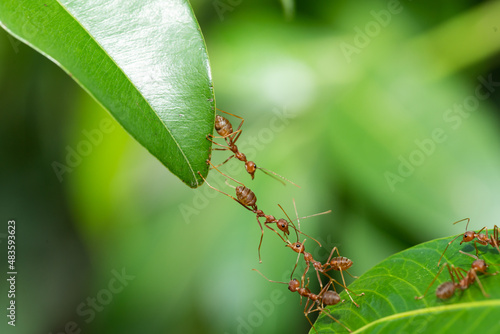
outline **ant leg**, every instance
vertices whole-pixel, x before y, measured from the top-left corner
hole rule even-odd
[[[331,282],[333,282],[342,287],[345,289],[348,296],[352,302],[356,307],[360,307],[359,306],[353,299],[350,293],[351,292],[357,296],[360,297],[360,296],[364,296],[364,293],[358,294],[355,293],[350,289],[346,286],[342,272],[341,270],[341,274],[343,281],[344,284],[342,284],[333,278],[325,272],[322,273],[329,278]],[[335,291],[335,285],[333,285]]]
[[[477,247],[477,242],[478,241],[474,240],[474,247],[476,251],[476,257],[478,257],[479,253],[479,251]]]
[[[463,219],[462,219],[453,223],[453,225],[454,225],[463,221],[467,220],[466,229],[467,231],[468,225],[470,222],[470,218],[465,218]]]
[[[483,295],[487,298],[491,297],[490,296],[490,295],[486,293],[478,276],[474,270],[472,270],[472,273],[474,277],[477,282],[480,289]]]
[[[213,169],[217,170],[218,172],[227,178],[228,178],[237,183],[243,186],[246,186],[241,182],[237,181],[237,180],[230,176],[225,174],[217,168],[219,166],[214,166],[211,162],[211,161],[206,162],[211,165]],[[226,161],[221,164],[223,164],[233,157],[234,157],[234,155],[230,157],[229,157]],[[226,183],[227,185],[227,181],[226,179]]]
[[[297,259],[293,270],[292,270],[290,278],[292,279],[294,272],[297,267],[299,259],[301,253],[298,253],[297,255]],[[290,245],[290,242],[287,243]]]
[[[264,230],[261,223],[258,218],[260,218],[257,216],[256,218],[258,222],[259,226],[261,230],[261,236],[258,249],[259,261],[259,263],[262,263],[260,251],[261,245],[263,240]]]
[[[278,232],[268,225],[269,224],[274,223],[276,222],[267,222],[267,220],[264,224],[266,227],[273,231],[286,243],[288,242],[278,233]]]
[[[416,296],[414,297],[416,300],[423,299],[429,290],[430,288],[434,283],[439,275],[440,275],[446,265],[448,268],[448,270],[450,270],[449,265],[450,264],[446,263],[441,266],[441,267],[438,271],[438,272],[433,279],[427,288],[422,296]],[[453,281],[453,277],[450,271],[450,275],[452,278]]]
[[[308,260],[306,263],[306,267],[302,276],[301,279],[302,287],[304,284],[306,275],[310,267],[310,263]]]
[[[450,245],[452,243],[458,238],[464,235],[462,234],[461,234],[457,236],[447,244],[447,245],[440,257],[437,265],[439,267],[441,261],[446,251]],[[455,222],[454,224],[456,224]]]
[[[234,157],[236,156],[234,155],[232,155],[223,162],[215,166],[213,165],[212,164],[212,168],[218,169],[216,168],[219,167],[223,165],[228,162],[228,161]]]
[[[226,149],[223,150],[230,150],[230,148],[229,147],[216,142],[210,138],[218,138],[218,137],[211,135],[213,134],[208,134],[206,137],[207,141],[208,140],[214,144],[222,147]]]
[[[493,235],[489,236],[487,227],[484,227],[484,228],[486,232],[486,236],[490,244],[494,247],[500,252],[500,250],[498,246],[498,241],[497,243],[498,238],[495,239],[495,232],[497,232],[497,230],[495,230],[496,225],[495,224]],[[498,227],[497,228],[498,230]]]
[[[348,273],[352,278],[357,279],[360,277],[358,276],[352,275],[348,270],[344,270],[344,272]]]
[[[240,119],[241,119],[241,122],[238,127],[236,131],[233,132],[233,134],[235,133],[239,133],[238,136],[238,138],[231,138],[232,142],[235,143],[239,137],[240,133],[241,135],[241,130],[240,130],[244,122],[244,118],[241,117],[236,115],[222,110],[217,108],[217,110],[224,113]]]
[[[328,309],[318,307],[319,312],[324,314],[336,322],[343,327],[350,333],[352,333],[352,332],[347,326],[343,324],[338,320],[332,316],[329,312],[325,311]]]
[[[233,131],[233,132],[225,136],[219,136],[211,134],[208,135],[213,138],[226,139],[233,135],[241,133],[242,130],[236,130],[238,131]],[[234,141],[233,142],[234,144]]]
[[[321,291],[323,291],[323,284],[319,274],[319,272],[317,269],[315,270],[317,275],[318,281],[319,282]]]
[[[226,151],[229,149],[225,148],[213,148],[210,150],[215,151]],[[225,147],[224,145],[223,147]]]
[[[307,314],[305,310],[304,313],[304,314],[306,318],[310,324],[313,329],[314,329],[317,334],[319,334],[315,327],[314,328],[314,324],[311,321],[308,316],[308,312]],[[335,318],[334,320],[336,320]]]
[[[248,210],[250,211],[254,211],[252,209],[246,206],[242,203],[236,198],[214,187],[210,185],[200,172],[198,170],[198,173],[200,176],[204,181],[207,185],[208,186],[214,190],[227,196],[231,198]]]
[[[322,247],[321,243],[312,237],[300,231],[300,227],[298,230],[293,223],[293,222],[282,207],[281,206],[279,203],[278,205],[284,213],[290,222],[290,224],[294,230],[296,231],[297,239],[298,242],[298,233],[302,234],[307,237],[308,237],[313,240],[321,247]],[[297,218],[298,223],[299,222],[299,218]],[[294,200],[294,204],[295,206],[295,202]]]
[[[337,252],[338,257],[340,257],[340,254],[337,247],[334,247],[331,252],[330,255],[327,260],[326,263],[329,263],[333,255],[334,251],[338,251]]]
[[[454,265],[451,265],[451,270],[448,268],[452,281],[454,285],[459,284],[460,284],[460,282],[464,280],[464,277],[467,276],[468,272],[466,270],[459,267],[455,267]],[[458,283],[455,282],[452,272],[455,274]]]
[[[500,254],[499,241],[499,237],[498,226],[496,225],[494,225],[493,231],[493,237],[492,242],[494,246],[499,252]]]

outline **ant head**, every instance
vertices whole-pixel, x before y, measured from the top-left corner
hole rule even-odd
[[[245,168],[247,172],[251,175],[252,179],[254,179],[254,175],[257,167],[256,168],[256,164],[252,161],[246,161],[245,164]]]
[[[461,244],[465,242],[469,242],[472,241],[475,237],[475,232],[473,231],[466,231],[463,236],[463,240],[459,243]]]
[[[297,279],[296,280],[295,278],[291,280],[288,285],[288,289],[292,292],[296,292],[300,288],[300,284]]]
[[[288,221],[287,221],[284,219],[279,219],[276,224],[279,229],[287,235],[289,235],[290,234],[288,228]]]
[[[331,290],[327,290],[323,295],[323,297],[322,299],[324,304],[327,305],[334,305],[340,302],[341,300],[339,294],[336,292]]]
[[[290,244],[290,243],[285,246],[292,248],[295,252],[300,253],[304,253],[305,249],[305,248],[303,244],[304,243],[296,242],[292,244]]]
[[[471,266],[472,269],[478,272],[485,273],[487,272],[488,266],[484,260],[480,259],[473,261],[472,265]]]

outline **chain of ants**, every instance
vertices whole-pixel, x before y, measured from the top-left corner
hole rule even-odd
[[[333,248],[326,262],[322,263],[314,259],[311,253],[305,251],[305,239],[300,243],[299,238],[299,233],[313,240],[321,247],[320,242],[300,231],[300,220],[295,207],[298,227],[296,227],[281,206],[278,204],[288,220],[282,218],[278,219],[271,215],[267,215],[257,207],[257,198],[253,191],[248,188],[242,183],[223,173],[217,168],[234,158],[244,162],[246,170],[254,180],[256,170],[260,170],[286,184],[281,180],[285,180],[298,187],[296,184],[273,172],[257,166],[253,161],[248,160],[244,154],[240,152],[236,144],[242,132],[244,118],[219,110],[242,120],[235,132],[229,120],[222,116],[216,114],[215,129],[219,136],[208,135],[207,139],[217,146],[211,150],[231,151],[232,155],[219,165],[215,166],[208,160],[207,164],[222,174],[240,185],[235,188],[236,198],[210,185],[199,171],[198,173],[209,187],[229,197],[254,214],[261,230],[261,235],[258,250],[259,262],[261,262],[260,250],[263,239],[264,229],[259,218],[265,218],[264,226],[278,235],[285,245],[297,253],[297,260],[288,283],[275,281],[269,279],[257,270],[253,269],[270,282],[286,284],[291,292],[296,292],[306,299],[304,310],[304,315],[313,328],[317,332],[309,317],[310,313],[319,312],[324,314],[351,332],[349,328],[331,315],[325,307],[344,302],[336,291],[334,283],[344,288],[352,303],[358,307],[351,294],[362,297],[364,293],[356,294],[346,287],[343,272],[347,272],[351,277],[358,278],[347,271],[354,264],[351,260],[340,255],[337,246]],[[500,244],[498,226],[494,226],[493,235],[489,235],[486,226],[477,232],[467,230],[470,219],[466,218],[453,224],[468,220],[465,234],[458,236],[449,242],[438,261],[438,267],[447,249],[458,237],[463,236],[460,244],[473,241],[476,252],[475,256],[459,251],[461,253],[474,258],[470,271],[447,263],[443,264],[422,296],[416,296],[415,299],[423,299],[427,293],[446,266],[451,279],[439,285],[436,290],[436,296],[440,299],[447,299],[452,297],[456,290],[466,290],[476,281],[484,297],[489,297],[482,285],[477,274],[479,273],[492,276],[499,273],[487,273],[488,266],[484,260],[479,259],[477,245],[490,245],[500,252],[499,245]],[[307,274],[312,267],[315,271],[320,287],[319,293],[315,294],[308,289],[309,281]],[[305,269],[299,281],[293,275],[298,264],[301,253],[305,264]],[[342,278],[342,284],[327,273],[333,270],[339,271]],[[297,237],[297,242],[291,243],[288,239],[290,226],[294,230]],[[226,146],[213,140],[217,138],[224,139]],[[323,285],[321,274],[329,280],[327,284]],[[273,223],[282,232],[283,236],[271,226]],[[331,212],[331,210],[306,217],[306,218]],[[337,256],[333,257],[336,251]],[[484,229],[485,233],[481,233]]]

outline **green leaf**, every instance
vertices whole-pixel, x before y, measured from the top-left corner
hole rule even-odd
[[[212,133],[215,105],[208,58],[204,41],[189,3],[185,0],[118,1],[27,0],[5,0],[0,3],[0,23],[7,31],[46,56],[57,64],[71,76],[108,111],[138,141],[184,182],[194,188],[202,183],[197,171],[208,174],[207,162],[211,146],[205,135]]]
[[[436,287],[441,283],[451,279],[446,267],[442,272],[425,297],[419,301],[414,298],[423,294],[439,270],[437,263],[448,242],[455,237],[449,237],[424,243],[389,257],[361,276],[348,287],[356,293],[364,292],[366,296],[354,297],[360,307],[356,308],[349,300],[345,292],[341,292],[341,298],[346,300],[344,304],[328,307],[332,315],[356,333],[480,333],[484,332],[495,333],[500,331],[500,322],[498,316],[500,312],[500,276],[485,276],[479,273],[479,279],[490,298],[484,296],[476,282],[464,291],[456,290],[454,296],[447,300],[439,300],[435,294]],[[461,250],[474,255],[475,251],[471,243],[459,245],[461,238],[457,238],[448,249],[441,263],[447,263],[469,270],[474,259],[457,251]],[[480,256],[488,265],[490,274],[498,271],[499,267],[492,265],[500,263],[500,254],[492,246],[479,246]],[[344,333],[348,332],[323,313],[318,319],[315,326],[319,333]],[[309,333],[315,333],[313,328]]]

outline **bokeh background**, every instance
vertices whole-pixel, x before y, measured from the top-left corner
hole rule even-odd
[[[257,195],[260,209],[281,218],[280,204],[294,218],[293,198],[300,217],[331,209],[333,213],[300,221],[302,229],[322,242],[321,250],[308,240],[306,248],[322,261],[334,245],[355,262],[352,272],[358,276],[388,256],[424,241],[462,232],[466,226],[451,223],[470,216],[472,229],[498,224],[500,177],[499,95],[500,1],[432,1],[261,1],[197,0],[192,3],[208,45],[218,107],[246,118],[238,147],[259,165],[299,183],[301,189],[278,182],[259,172],[252,182],[240,163],[228,163],[222,170],[250,186]],[[268,282],[251,269],[257,268],[273,280],[287,280],[297,257],[275,235],[266,231],[262,248],[263,264],[258,263],[257,250],[260,232],[254,216],[232,200],[206,187],[189,189],[137,143],[67,75],[47,59],[0,31],[0,196],[1,214],[0,247],[5,255],[7,220],[17,221],[17,328],[0,323],[1,333],[205,333],[306,333],[309,329],[298,296],[290,293],[284,285]],[[65,164],[69,151],[82,149],[89,133],[100,133],[75,166],[58,177],[53,168],[54,162]],[[211,171],[208,182],[227,192],[234,193],[221,176]],[[4,278],[0,284],[2,307],[6,306],[6,286]],[[225,161],[227,152],[215,152],[213,162]],[[6,259],[0,260],[0,268],[6,273]],[[109,119],[112,129],[101,130]]]

